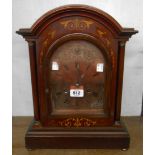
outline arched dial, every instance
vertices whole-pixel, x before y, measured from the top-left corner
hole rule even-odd
[[[50,59],[50,62],[48,72],[49,75],[48,84],[50,87],[50,91],[52,103],[53,111],[59,113],[63,112],[64,113],[83,113],[86,111],[92,113],[92,111],[103,112],[105,103],[105,98],[104,91],[105,87],[106,71],[106,63],[103,55],[99,48],[89,42],[82,40],[75,40],[73,41],[69,41],[63,44],[56,49]]]

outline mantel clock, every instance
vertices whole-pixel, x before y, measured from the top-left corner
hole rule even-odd
[[[69,5],[57,8],[48,12],[36,21],[30,29],[20,29],[17,33],[23,36],[29,44],[29,52],[31,73],[34,113],[34,118],[26,134],[25,139],[26,147],[29,149],[42,148],[112,148],[127,149],[129,146],[129,135],[124,125],[120,119],[121,102],[122,92],[123,72],[125,48],[125,42],[134,34],[138,32],[132,28],[123,28],[116,20],[106,13],[93,7],[82,5]]]

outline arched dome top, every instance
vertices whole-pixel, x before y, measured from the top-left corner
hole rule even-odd
[[[116,32],[119,37],[124,36],[129,37],[133,34],[137,33],[139,31],[137,31],[132,28],[124,28],[111,16],[105,12],[94,7],[85,5],[64,5],[66,6],[62,6],[49,11],[42,16],[33,24],[31,28],[27,29],[28,28],[21,29],[16,33],[23,35],[24,37],[31,36],[35,36],[40,28],[47,24],[49,21],[59,16],[62,16],[69,13],[79,13],[88,14],[95,18],[95,17],[99,18],[104,22]]]

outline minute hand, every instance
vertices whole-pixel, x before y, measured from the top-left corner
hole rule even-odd
[[[80,85],[79,84],[80,80],[80,73],[81,75],[80,70],[80,66],[78,62],[76,62],[75,65],[75,67],[77,71],[77,80],[76,84]]]
[[[86,69],[84,73],[80,75],[79,82],[80,85],[82,81],[82,78],[83,80],[88,70],[89,69],[91,64],[87,64],[89,65],[86,67]]]

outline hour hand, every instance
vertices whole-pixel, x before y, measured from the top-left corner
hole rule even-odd
[[[69,69],[70,68],[66,65],[64,65],[65,70],[68,71]]]

